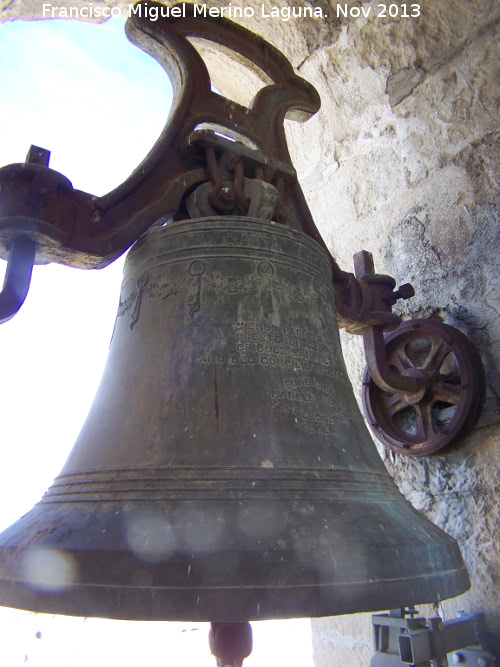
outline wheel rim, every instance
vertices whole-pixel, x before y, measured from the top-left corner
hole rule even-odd
[[[373,432],[380,441],[392,451],[413,456],[429,455],[463,439],[477,423],[484,402],[485,386],[484,372],[478,352],[466,336],[454,328],[433,320],[411,320],[401,324],[398,328],[385,337],[388,361],[394,371],[404,375],[423,375],[427,381],[426,389],[414,395],[408,395],[401,392],[391,394],[380,389],[374,382],[367,367],[363,379],[363,404],[366,417]]]

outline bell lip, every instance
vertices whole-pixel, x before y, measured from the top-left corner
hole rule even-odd
[[[431,576],[415,578],[415,590],[408,589],[408,579],[386,581],[317,585],[290,588],[285,586],[268,586],[249,589],[208,587],[188,590],[181,588],[157,589],[150,587],[132,587],[124,588],[82,585],[60,592],[34,593],[30,587],[15,581],[0,580],[0,605],[34,612],[68,616],[102,618],[118,620],[202,622],[231,622],[325,617],[357,613],[378,612],[415,605],[436,603],[464,594],[471,586],[465,564],[462,568]],[[443,596],[436,592],[438,579],[440,591],[448,587]]]
[[[329,548],[297,551],[292,543],[283,551],[272,535],[261,544],[256,542],[249,552],[238,552],[237,542],[228,544],[225,540],[211,548],[197,549],[196,558],[182,548],[176,549],[168,559],[148,562],[123,544],[115,523],[107,519],[90,533],[83,530],[79,542],[71,545],[64,524],[68,508],[40,504],[2,534],[0,553],[0,605],[45,613],[133,620],[210,621],[227,622],[329,616],[385,610],[417,604],[434,603],[463,594],[470,586],[467,570],[455,540],[420,515],[421,527],[431,541],[423,544],[412,529],[399,546],[379,532],[378,542],[363,553],[364,531],[353,533],[336,554],[338,560],[328,558]],[[30,583],[25,557],[33,548],[55,550],[72,565],[67,579],[59,588]],[[389,510],[398,516],[419,514],[403,499]],[[115,546],[99,547],[96,540],[103,535],[116,536]],[[370,521],[370,508],[365,504],[363,513]],[[379,503],[376,508],[378,516],[386,503]],[[338,504],[332,504],[332,517],[339,509]],[[315,524],[308,517],[302,525]],[[241,563],[241,570],[230,563]],[[116,517],[114,510],[107,516]]]

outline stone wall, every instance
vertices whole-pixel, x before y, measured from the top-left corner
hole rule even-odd
[[[323,19],[269,20],[248,19],[245,26],[258,32],[286,53],[302,76],[318,88],[323,109],[305,125],[288,124],[292,156],[315,221],[341,267],[351,271],[353,253],[363,248],[373,252],[377,271],[413,284],[418,294],[400,308],[405,317],[437,317],[466,333],[479,349],[488,377],[487,405],[479,426],[462,444],[432,457],[415,459],[393,454],[379,445],[380,454],[404,495],[419,509],[458,540],[470,572],[472,588],[465,596],[442,603],[438,609],[422,609],[422,614],[453,618],[458,610],[485,612],[490,629],[500,630],[500,511],[497,496],[500,485],[500,429],[497,410],[500,391],[500,226],[499,100],[500,96],[500,3],[496,0],[423,0],[419,18],[377,18],[376,3],[342,2],[356,14],[359,7],[372,8],[369,18],[337,18],[334,7],[321,0],[315,3],[329,15]],[[370,618],[368,614],[312,621],[316,667],[369,665],[372,649]],[[356,395],[360,395],[364,359],[359,337],[343,334],[344,351]],[[41,2],[13,0],[4,4],[0,19],[40,16]],[[214,78],[221,91],[248,98],[248,89],[239,76]]]

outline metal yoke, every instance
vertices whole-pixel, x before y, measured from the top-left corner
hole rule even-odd
[[[24,164],[13,164],[0,169],[0,258],[9,259],[19,238],[28,239],[36,246],[35,263],[55,262],[81,268],[102,268],[124,253],[155,221],[177,215],[186,193],[205,181],[213,181],[215,199],[219,213],[229,213],[245,200],[240,183],[243,176],[273,183],[279,193],[274,215],[275,221],[303,231],[327,249],[313,220],[301,189],[288,151],[283,123],[285,118],[304,121],[319,110],[321,100],[313,86],[294,73],[292,65],[283,54],[261,37],[226,19],[195,16],[194,4],[178,3],[183,17],[152,20],[146,8],[156,3],[141,2],[138,9],[126,23],[126,32],[131,41],[158,61],[172,80],[174,91],[172,111],[160,138],[145,159],[125,182],[106,195],[98,197],[74,189],[68,179],[48,167],[48,151],[34,147]],[[357,332],[376,322],[394,328],[401,318],[391,315],[391,306],[399,295],[387,300],[387,285],[363,288],[353,274],[342,271],[331,257],[333,276],[338,298],[339,324]],[[212,91],[207,65],[187,38],[201,38],[232,52],[233,56],[258,72],[268,84],[258,92],[249,109]],[[235,194],[217,185],[229,178],[233,182]],[[37,152],[45,153],[45,160],[35,159]]]
[[[159,218],[175,214],[185,193],[193,186],[210,179],[204,154],[196,156],[192,134],[200,124],[212,124],[222,132],[245,139],[251,144],[253,161],[278,175],[284,171],[291,184],[283,196],[306,232],[321,242],[296,180],[286,143],[283,124],[284,117],[305,120],[319,110],[319,96],[312,86],[294,73],[291,64],[282,54],[263,39],[240,26],[223,19],[194,17],[192,4],[181,4],[185,16],[181,18],[165,18],[155,21],[147,18],[147,11],[135,13],[126,24],[127,35],[134,44],[151,55],[165,68],[173,83],[174,97],[170,118],[158,141],[145,159],[125,182],[101,198],[73,189],[68,180],[42,164],[9,165],[0,170],[2,197],[0,212],[1,240],[0,256],[7,259],[9,242],[14,234],[34,235],[38,243],[36,263],[54,261],[76,267],[95,268],[106,266],[129,247]],[[210,78],[205,64],[187,37],[203,38],[224,46],[251,62],[270,83],[259,92],[248,109],[212,91]],[[155,5],[144,1],[138,5]]]

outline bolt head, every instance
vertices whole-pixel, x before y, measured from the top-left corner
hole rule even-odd
[[[453,664],[459,664],[464,662],[464,658],[463,654],[457,652],[452,655],[452,660]]]
[[[408,283],[401,286],[400,287],[398,291],[401,299],[406,300],[411,298],[415,295],[415,291],[412,285]]]
[[[489,658],[481,656],[478,659],[478,663],[479,667],[487,667],[490,665],[490,661]]]

